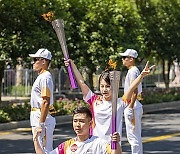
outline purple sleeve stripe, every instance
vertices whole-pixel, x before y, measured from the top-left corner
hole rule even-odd
[[[58,146],[58,153],[60,154],[64,154],[64,151],[65,143],[66,142],[62,143]]]
[[[92,104],[97,97],[98,96],[94,94],[87,102],[88,102],[88,104],[92,105]]]

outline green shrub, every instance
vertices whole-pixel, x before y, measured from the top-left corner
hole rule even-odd
[[[158,103],[167,102],[180,100],[180,94],[171,92],[167,93],[165,92],[163,93],[157,93],[153,94],[145,95],[143,98],[142,104],[151,104]]]
[[[8,113],[7,113],[2,110],[0,110],[0,122],[7,122],[11,121],[11,119]]]
[[[56,115],[59,115],[72,114],[73,110],[78,106],[87,106],[87,103],[86,103],[82,100],[77,99],[77,98],[73,100],[70,100],[66,98],[59,98],[59,100],[57,100],[54,104],[55,110],[56,108]]]
[[[14,103],[13,105],[7,105],[0,107],[2,108],[1,111],[3,112],[0,112],[0,122],[4,122],[15,121],[25,120],[29,119],[30,109],[30,105],[27,103],[23,104],[19,104],[19,105]]]
[[[5,105],[1,107],[3,109],[1,110],[0,111],[0,122],[18,121],[23,120],[28,120],[30,115],[30,104],[27,103],[23,104],[18,104],[14,103],[13,105]],[[72,114],[73,110],[78,106],[83,106],[88,105],[82,100],[77,99],[71,100],[70,100],[66,98],[61,98],[54,103],[54,107],[56,111],[56,116],[61,115]]]

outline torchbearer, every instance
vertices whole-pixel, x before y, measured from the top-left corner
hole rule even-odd
[[[92,124],[90,128],[90,134],[96,136],[97,136],[106,140],[111,143],[111,139],[110,136],[112,133],[112,126],[118,130],[112,134],[117,134],[118,139],[114,137],[113,141],[119,141],[112,144],[116,143],[117,149],[117,151],[120,146],[120,140],[122,129],[122,122],[123,112],[124,108],[128,106],[128,102],[130,102],[132,95],[134,91],[145,76],[149,74],[152,67],[148,68],[148,62],[144,69],[138,77],[134,80],[129,89],[123,96],[123,98],[118,98],[115,102],[112,97],[116,98],[118,93],[117,94],[117,90],[114,96],[112,96],[112,91],[113,89],[119,89],[116,87],[111,87],[109,71],[105,70],[107,71],[102,72],[99,78],[99,83],[100,95],[97,94],[91,91],[87,84],[85,82],[83,78],[75,64],[71,59],[69,59],[64,61],[66,67],[70,63],[72,67],[76,80],[80,87],[82,92],[84,101],[89,104],[92,114]],[[112,123],[112,113],[116,112],[113,105],[112,106],[112,99],[115,103],[117,102],[117,124],[118,122],[117,128],[113,126],[116,125]],[[118,86],[117,84],[113,84],[114,86]],[[113,144],[112,148],[116,148]],[[116,120],[113,120],[113,123],[116,121]],[[118,81],[115,82],[119,83]],[[116,151],[116,149],[113,150]],[[127,101],[122,101],[125,100]]]

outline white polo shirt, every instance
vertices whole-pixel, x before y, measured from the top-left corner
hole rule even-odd
[[[48,154],[51,154],[83,154],[111,154],[111,151],[110,144],[108,144],[108,142],[100,138],[93,136],[90,137],[90,138],[83,142],[81,142],[77,141],[77,138],[73,138],[62,143],[55,149]]]
[[[135,66],[131,67],[128,71],[125,79],[124,88],[124,93],[127,92],[128,88],[129,90],[130,85],[140,74],[140,73],[139,69]],[[139,97],[142,92],[142,84],[141,82],[138,86],[138,96],[139,94]],[[134,105],[134,108],[137,108],[142,107],[142,104],[138,101],[136,101]]]
[[[130,85],[140,74],[140,73],[139,69],[135,66],[134,66],[128,70],[125,80],[124,87],[124,93],[129,89]],[[138,94],[142,93],[142,84],[141,82],[138,86]]]
[[[50,97],[50,105],[53,105],[53,82],[51,73],[48,71],[46,71],[38,76],[35,81],[32,87],[31,94],[31,98],[30,102],[31,104],[31,108],[39,108],[40,110],[42,103],[42,97],[46,96],[49,97]],[[37,126],[39,125],[39,121],[41,113],[40,111],[31,111],[30,118],[31,126]],[[55,122],[55,118],[48,114],[46,119],[45,124],[50,124]]]
[[[92,128],[90,133],[95,136],[97,136],[106,140],[109,142],[111,141],[110,135],[112,134],[112,104],[110,101],[106,101],[101,98],[103,97],[98,95],[94,94],[90,89],[87,95],[84,99],[90,106],[93,117],[93,121]],[[122,136],[122,124],[123,112],[125,108],[126,108],[128,104],[121,100],[123,99],[119,98],[118,97],[117,104],[117,111],[116,128],[118,133]]]

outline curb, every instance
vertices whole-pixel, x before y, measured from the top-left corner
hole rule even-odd
[[[30,125],[30,120],[26,120],[22,121],[17,121],[6,123],[4,123],[0,124],[0,131],[15,129],[20,128],[28,128],[32,127]],[[57,125],[58,124],[62,124],[67,123],[72,121],[72,115],[64,115],[62,116],[57,116],[55,117]]]
[[[175,101],[171,102],[161,103],[155,104],[151,104],[143,105],[143,114],[149,113],[151,112],[160,111],[164,110],[169,109],[175,106],[180,106],[180,101]],[[0,124],[0,131],[15,129],[20,128],[29,128],[30,126],[30,121],[28,120],[23,120],[25,121],[21,121],[5,123]],[[59,124],[64,124],[72,121],[72,115],[64,115],[62,116],[58,116],[54,117],[56,118],[56,123]]]

